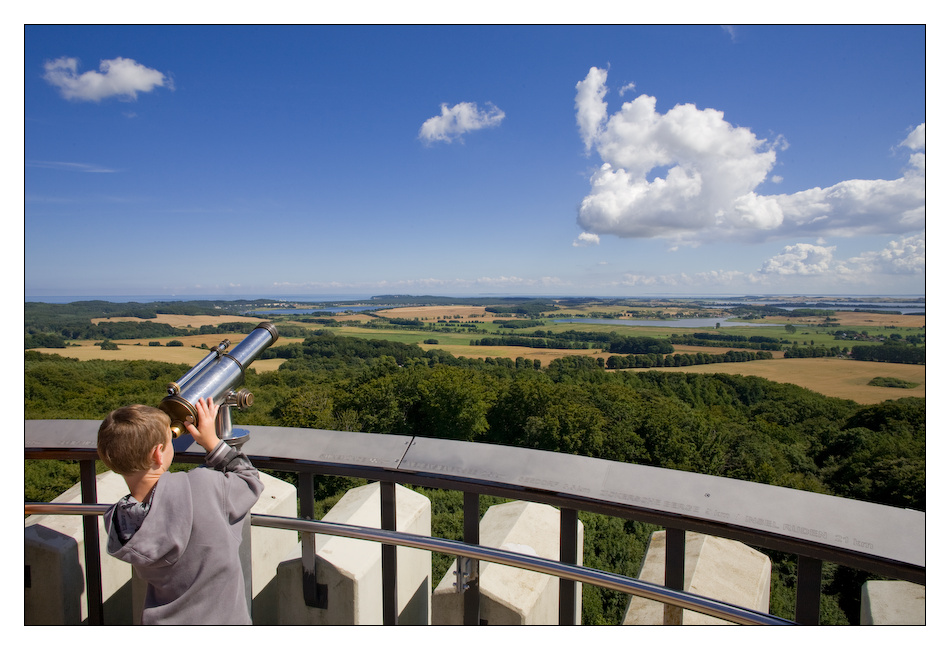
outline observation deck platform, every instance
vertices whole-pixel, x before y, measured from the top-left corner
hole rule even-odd
[[[795,623],[817,624],[822,562],[834,563],[917,584],[925,584],[925,514],[921,512],[739,480],[530,449],[431,438],[280,427],[244,426],[251,434],[244,448],[256,467],[297,473],[299,485],[312,485],[315,475],[347,476],[381,482],[381,529],[371,529],[313,521],[313,495],[298,490],[300,518],[252,516],[250,524],[301,531],[304,563],[313,562],[312,533],[325,533],[378,541],[383,543],[383,622],[395,625],[395,547],[403,545],[550,573],[561,579],[560,608],[564,624],[572,620],[576,609],[576,580],[656,600],[673,609],[685,608],[739,623],[777,624],[788,621],[682,591],[686,530],[733,540],[755,547],[794,554],[799,557]],[[579,510],[658,525],[666,529],[666,584],[662,586],[578,566],[574,536]],[[89,622],[101,621],[101,591],[94,576],[99,566],[96,499],[95,474],[97,420],[30,420],[25,423],[25,459],[79,460],[81,468],[82,500],[87,507],[67,511],[84,515],[93,524],[86,527],[86,589],[89,599]],[[489,495],[551,505],[561,510],[560,562],[478,545],[478,495]],[[463,542],[403,534],[395,530],[395,493],[396,484],[462,491],[466,498]],[[175,462],[201,464],[205,453],[188,435],[174,440]],[[466,598],[465,623],[478,624],[477,585],[472,598]],[[56,508],[27,504],[27,512],[52,512]]]

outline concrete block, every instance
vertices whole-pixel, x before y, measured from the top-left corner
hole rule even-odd
[[[684,564],[685,591],[767,613],[769,608],[771,560],[767,556],[739,542],[687,531]],[[665,580],[666,531],[656,531],[652,536],[638,578],[654,584],[663,585]],[[632,595],[623,624],[628,625],[663,625],[664,607],[662,603]],[[685,609],[683,609],[683,625],[700,625],[729,624],[725,621]]]
[[[277,570],[280,563],[299,546],[298,533],[292,530],[283,530],[259,526],[251,526],[252,575],[252,620],[255,625],[277,625],[279,610],[277,580]],[[264,490],[256,505],[252,509],[252,514],[297,517],[297,496],[295,486],[262,472],[260,476],[264,486]]]
[[[324,609],[307,606],[303,600],[301,551],[299,543],[293,554],[278,566],[279,623],[294,625],[312,624],[327,625],[382,625],[382,556],[380,543],[326,535],[315,535],[315,573],[318,584],[327,585],[328,607]],[[397,603],[399,610],[398,621],[399,625],[425,625],[430,622],[431,552],[407,547],[397,547]],[[379,483],[373,483],[350,490],[326,515],[323,521],[378,528],[381,524]],[[431,536],[431,505],[427,497],[397,484],[396,489],[397,531]]]
[[[480,620],[491,625],[556,625],[558,621],[559,581],[557,577],[504,565],[480,562],[478,580],[480,592]],[[480,545],[556,560],[560,557],[560,512],[548,505],[518,501],[493,506],[488,509],[479,526]],[[454,563],[445,574],[433,594],[433,623],[439,625],[461,625],[464,620],[464,595],[455,591]],[[578,563],[583,564],[583,524],[578,520]],[[581,601],[581,584],[577,583],[575,622],[580,623]]]
[[[84,623],[88,616],[88,606],[85,592],[85,555],[82,517],[77,515],[32,515],[25,520],[25,543],[24,556],[29,585],[25,590],[24,622],[28,625],[72,625]],[[106,554],[106,536],[101,517],[98,517],[102,574],[103,610],[104,621],[108,624],[127,625],[132,623],[133,617],[130,601],[131,566]],[[97,502],[102,503],[114,503],[130,492],[122,476],[107,471],[96,477]],[[82,503],[81,486],[76,484],[54,499],[52,503]]]
[[[862,587],[862,595],[860,621],[860,625],[925,625],[925,603],[926,599],[925,586],[902,581],[890,580],[867,581]]]

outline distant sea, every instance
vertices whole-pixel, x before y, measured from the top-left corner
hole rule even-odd
[[[261,299],[284,300],[288,302],[325,302],[369,300],[374,294],[294,294],[280,295],[268,294],[242,295],[210,294],[180,295],[175,294],[146,296],[141,295],[119,296],[25,296],[26,302],[40,302],[57,303],[78,302],[82,300],[104,300],[108,302],[164,302],[194,300],[256,300]],[[439,294],[448,298],[510,298],[516,296],[526,298],[570,298],[575,297],[611,300],[626,298],[633,300],[659,300],[663,299],[684,300],[717,300],[725,302],[752,302],[768,304],[781,301],[783,296],[771,296],[767,298],[716,294],[705,296],[694,296],[670,294],[645,294],[641,296],[605,296],[533,295],[516,293],[511,295],[497,294]],[[893,299],[913,300],[925,297],[914,295],[902,296],[848,295],[841,298],[847,297],[858,301],[888,298]],[[824,295],[816,300],[836,297]],[[802,294],[793,294],[797,298],[803,298]],[[909,306],[919,307],[920,303],[915,303]]]
[[[372,298],[374,294],[314,294],[258,295],[197,294],[193,295],[120,295],[104,296],[100,295],[84,296],[25,296],[25,301],[60,304],[82,301],[105,301],[115,303],[140,303],[206,300],[228,301],[265,299],[308,304],[364,301]],[[855,309],[859,305],[864,306],[878,298],[890,300],[873,306],[874,309],[907,313],[919,313],[925,311],[925,304],[921,302],[911,302],[925,296],[865,296],[849,295],[854,302],[838,302],[838,307]],[[773,304],[782,302],[783,296],[757,297],[732,297],[716,295],[703,296],[645,295],[626,297],[632,299],[687,299],[722,301],[711,306],[723,303],[742,304],[748,303]],[[814,307],[816,303],[834,296],[825,296],[802,300],[802,295],[797,297],[801,302],[795,306],[801,308]],[[448,294],[444,297],[463,298],[514,297],[497,295],[460,295]],[[563,298],[572,296],[532,296],[517,294],[525,299],[538,298]],[[617,296],[588,296],[592,298],[617,299]],[[789,310],[794,307],[782,307]]]
[[[229,301],[244,300],[271,299],[278,301],[318,303],[342,301],[357,301],[370,299],[372,295],[256,295],[252,296],[240,295],[208,294],[206,295],[129,295],[95,296],[25,296],[25,302],[36,302],[62,304],[83,301],[105,301],[115,303],[133,302],[138,303],[209,300]]]

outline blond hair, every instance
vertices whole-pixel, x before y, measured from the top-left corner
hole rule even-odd
[[[156,446],[166,444],[170,422],[169,416],[158,408],[142,405],[132,405],[114,410],[103,421],[98,431],[97,448],[99,456],[106,466],[120,475],[129,475],[151,468],[150,453]]]

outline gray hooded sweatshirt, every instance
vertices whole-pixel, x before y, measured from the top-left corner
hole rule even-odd
[[[104,515],[108,554],[133,565],[138,575],[148,583],[142,620],[142,624],[251,624],[239,551],[242,535],[242,522],[263,491],[263,483],[247,457],[222,442],[206,456],[207,465],[188,471],[162,474],[146,504],[140,504],[130,495],[110,508]]]

